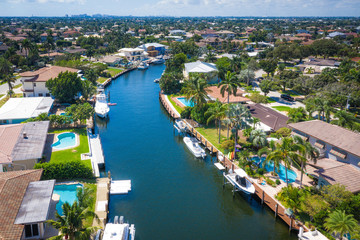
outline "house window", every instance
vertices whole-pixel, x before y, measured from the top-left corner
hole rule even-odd
[[[39,233],[38,224],[31,224],[29,225],[25,225],[25,238],[29,238],[39,236]]]
[[[49,97],[50,97],[50,93],[46,93],[46,96]]]
[[[36,87],[36,83],[33,83],[33,87]]]
[[[39,93],[38,96],[41,97],[44,95],[41,93]]]

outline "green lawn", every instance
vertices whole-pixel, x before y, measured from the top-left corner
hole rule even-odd
[[[55,133],[70,132],[74,132],[78,134],[80,139],[80,143],[77,147],[70,149],[63,150],[57,151],[52,152],[50,162],[68,161],[81,160],[81,154],[84,153],[88,153],[89,151],[88,141],[87,137],[87,133],[85,128],[81,128],[83,129],[78,129],[52,130],[48,132],[51,133]],[[92,169],[91,162],[91,160],[82,160],[83,163],[87,165],[90,169]]]
[[[288,112],[291,108],[287,106],[274,106],[271,108],[277,109],[275,110],[281,111]]]
[[[167,95],[168,98],[170,102],[179,113],[180,115],[181,113],[183,110],[184,109],[179,106],[172,100],[170,95]]]
[[[270,103],[275,103],[276,102],[273,98],[269,97],[267,97],[267,102]]]
[[[97,82],[102,84],[103,83],[109,78],[101,77],[99,77],[97,81]]]
[[[91,203],[90,210],[94,212],[95,212],[96,196],[97,190],[97,186],[95,182],[95,184],[91,183],[84,183],[84,186],[89,188],[93,191],[92,192],[91,196],[93,200]],[[89,217],[85,219],[85,224],[84,222],[85,227],[91,227],[93,223],[93,217],[89,216]]]
[[[114,68],[109,67],[106,71],[110,73],[112,77],[119,73],[121,73],[123,70],[124,69]]]
[[[223,128],[221,131],[221,143],[218,142],[218,138],[219,138],[218,134],[218,130],[214,127],[210,127],[204,126],[206,127],[200,127],[195,129],[201,134],[218,149],[222,152],[224,153],[225,149],[222,148],[221,145],[222,142],[227,139],[226,137],[227,133],[227,129],[223,126]]]

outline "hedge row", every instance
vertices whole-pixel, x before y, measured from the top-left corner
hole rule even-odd
[[[65,180],[79,178],[89,179],[94,177],[93,174],[92,169],[87,166],[79,160],[75,160],[77,161],[59,162],[55,162],[37,163],[34,168],[37,169],[43,168],[43,172],[42,179],[46,180],[49,179],[58,179]]]

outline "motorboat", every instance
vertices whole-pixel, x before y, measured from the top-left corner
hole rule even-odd
[[[148,69],[149,66],[150,65],[145,62],[141,62],[137,68],[140,70],[143,70]]]
[[[248,180],[246,172],[242,169],[235,169],[234,171],[230,170],[228,174],[224,175],[232,184],[236,186],[236,188],[247,194],[254,194],[255,192],[255,188],[253,184]]]
[[[196,138],[190,137],[184,137],[183,140],[186,145],[190,151],[194,154],[195,157],[200,158],[205,158],[206,156],[205,150],[200,147],[199,142]]]
[[[160,79],[156,79],[155,78],[154,83],[159,83]]]
[[[102,240],[134,240],[135,238],[135,228],[134,224],[124,223],[122,215],[119,219],[119,217],[115,215],[114,222],[115,223],[108,223],[105,225],[105,229],[103,233]],[[100,233],[99,235],[99,239],[96,235],[96,240],[100,239]]]
[[[162,58],[157,58],[153,60],[152,63],[155,64],[161,64],[165,63],[165,60]]]
[[[178,129],[179,132],[186,132],[187,128],[186,124],[185,123],[182,119],[177,119],[176,121],[175,119],[175,123],[174,127]]]
[[[106,118],[107,117],[110,110],[109,105],[108,107],[107,99],[106,95],[102,92],[100,92],[100,93],[96,95],[96,101],[94,110],[96,114],[97,115],[102,118]]]

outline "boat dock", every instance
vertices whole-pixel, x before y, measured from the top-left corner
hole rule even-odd
[[[255,193],[260,199],[262,204],[267,205],[274,213],[275,218],[279,217],[288,225],[290,230],[299,230],[301,226],[306,230],[308,229],[301,223],[292,218],[285,214],[285,207],[272,196],[275,194],[270,194],[270,190],[263,186],[257,183],[257,179],[253,179],[249,177],[247,179],[254,185],[255,189]],[[182,120],[186,123],[188,131],[191,134],[201,142],[211,153],[216,154],[217,161],[219,159],[219,154],[224,156],[221,161],[218,162],[219,164],[215,165],[220,171],[227,171],[230,169],[234,170],[240,168],[230,160],[213,145],[202,135],[197,131],[192,121],[186,120]],[[180,115],[168,100],[167,95],[163,95],[160,91],[159,96],[160,101],[173,119],[179,119]]]
[[[111,180],[110,185],[110,194],[127,194],[130,190],[131,192],[131,180]]]
[[[99,168],[104,167],[105,162],[103,152],[100,135],[98,134],[92,134],[91,129],[87,129],[89,130],[87,132],[89,141],[90,157],[92,166],[95,177],[100,177],[100,173]]]
[[[98,178],[96,179],[97,187],[96,200],[95,213],[98,215],[100,222],[99,222],[94,219],[93,224],[93,226],[98,226],[102,228],[104,228],[107,221],[108,209],[109,194],[110,188],[109,183],[110,185],[110,180],[107,176],[106,178]]]

